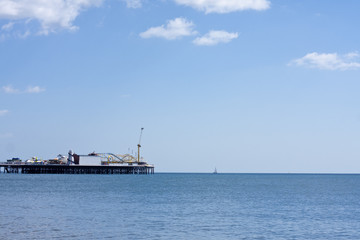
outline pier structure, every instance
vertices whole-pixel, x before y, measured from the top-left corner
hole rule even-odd
[[[32,164],[18,164],[0,163],[0,173],[10,173],[33,174],[154,174],[154,165],[112,165],[114,166],[104,165],[97,166],[91,165],[75,165],[53,164],[44,165]]]
[[[79,155],[70,150],[67,157],[61,154],[59,154],[56,158],[45,160],[40,159],[36,157],[29,159],[24,162],[18,157],[7,160],[7,162],[0,163],[0,173],[11,173],[34,174],[154,174],[154,165],[149,164],[140,157],[141,139],[144,128],[141,128],[140,136],[138,146],[138,153],[136,157],[134,155],[130,154],[96,153],[95,151],[86,155]]]

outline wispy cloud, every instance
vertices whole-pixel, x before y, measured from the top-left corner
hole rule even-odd
[[[37,86],[30,86],[28,87],[24,90],[23,91],[12,87],[11,85],[6,85],[8,86],[3,86],[2,88],[4,92],[9,94],[26,93],[38,93],[43,92],[47,89]]]
[[[359,57],[359,53],[357,52],[351,52],[346,54],[345,53],[345,57],[348,59],[352,59],[357,58]]]
[[[190,36],[196,34],[197,34],[197,32],[193,30],[194,24],[190,21],[189,21],[184,18],[176,18],[168,21],[166,25],[162,25],[157,27],[153,27],[144,32],[140,33],[141,38],[150,38],[154,37],[163,38],[169,40],[179,39],[180,38],[186,36]]]
[[[0,133],[0,138],[4,139],[5,138],[12,138],[13,137],[13,133]]]
[[[142,0],[122,0],[125,1],[128,8],[138,8],[142,7]]]
[[[343,70],[341,71],[347,70],[360,69],[360,62],[355,60],[360,57],[357,52],[351,52],[347,54],[341,55],[334,53],[320,53],[315,52],[306,54],[304,57],[292,60],[288,65],[302,66],[311,68],[315,68],[325,70]]]
[[[132,96],[129,94],[123,94],[119,96],[122,98],[128,98]]]
[[[5,93],[10,93],[8,94],[17,93],[21,92],[19,90],[14,88],[10,85],[6,86],[3,86],[2,88]]]
[[[238,33],[231,33],[224,31],[215,31],[213,30],[201,37],[196,38],[193,42],[193,43],[197,45],[208,46],[216,45],[220,43],[227,43],[234,39],[238,38]]]
[[[24,31],[26,32],[16,34],[17,37],[24,39],[28,37],[29,35],[30,37],[31,32],[28,30]]]
[[[6,24],[1,27],[1,30],[8,31],[12,29],[14,25],[14,22],[10,22]]]
[[[267,10],[270,6],[270,1],[266,0],[175,0],[176,3],[194,8],[198,10],[203,11],[207,13],[226,13],[238,11],[249,10]]]
[[[0,110],[0,116],[3,116],[5,115],[10,111],[6,110]]]
[[[45,90],[45,88],[42,88],[38,86],[33,86],[35,87],[29,86],[25,91],[25,92],[30,93],[37,93],[44,92]]]
[[[17,20],[25,24],[29,21],[34,20],[38,21],[41,27],[37,33],[46,35],[52,32],[56,32],[58,30],[64,29],[72,31],[77,30],[78,27],[73,25],[74,21],[81,12],[91,7],[97,7],[101,5],[104,0],[75,0],[71,1],[65,0],[48,1],[40,0],[0,0],[0,19]],[[10,22],[8,26],[4,25],[3,27],[10,29],[12,26]]]

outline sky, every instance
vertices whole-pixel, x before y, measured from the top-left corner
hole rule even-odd
[[[144,128],[141,144],[143,159],[155,165],[156,172],[212,172],[216,166],[218,172],[241,173],[360,173],[360,157],[360,47],[359,16],[360,0],[337,1],[333,0],[310,1],[264,0],[57,0],[50,1],[33,0],[0,0],[0,161],[17,157],[27,159],[36,156],[45,159],[56,157],[59,153],[66,154],[70,149],[79,154],[94,152],[133,153],[139,140],[140,128]]]

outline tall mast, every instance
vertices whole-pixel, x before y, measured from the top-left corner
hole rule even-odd
[[[140,151],[141,145],[140,144],[141,142],[142,132],[144,128],[141,128],[141,131],[138,146],[137,144],[138,148],[138,164],[140,161]]]

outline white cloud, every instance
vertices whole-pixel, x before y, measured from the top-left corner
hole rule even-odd
[[[5,115],[10,111],[6,110],[0,110],[0,116],[3,116]]]
[[[267,0],[175,0],[176,3],[183,5],[192,7],[201,11],[205,11],[207,13],[226,13],[238,11],[249,10],[267,10],[270,6],[270,2]]]
[[[38,86],[29,86],[26,90],[22,91],[18,89],[14,88],[10,85],[6,86],[3,86],[3,90],[4,92],[9,94],[24,93],[39,93],[45,91],[45,88],[42,88]]]
[[[101,5],[104,0],[0,0],[0,19],[19,20],[24,20],[26,23],[34,19],[40,23],[41,27],[39,34],[47,35],[51,32],[55,32],[60,29],[65,29],[73,31],[77,29],[77,27],[73,25],[73,22],[80,13],[81,11],[94,6],[96,7]]]
[[[357,52],[351,52],[345,55],[345,57],[349,59],[351,59],[359,57],[359,53]]]
[[[28,38],[26,37],[30,36],[31,32],[28,30],[27,30],[23,33],[18,33],[16,36],[23,39]]]
[[[213,30],[201,37],[196,38],[193,42],[194,44],[199,45],[210,46],[215,45],[219,43],[227,43],[234,39],[238,38],[238,33],[231,33],[224,31],[215,31]]]
[[[38,86],[33,86],[35,87],[29,86],[26,90],[25,92],[30,93],[39,93],[45,91],[45,89]]]
[[[142,0],[124,0],[126,3],[128,8],[138,8],[142,7]]]
[[[167,26],[162,25],[157,27],[153,27],[144,32],[140,33],[141,38],[148,38],[155,37],[164,38],[170,40],[172,40],[180,38],[184,36],[188,36],[196,34],[197,32],[193,30],[194,24],[190,21],[188,21],[184,18],[175,18],[177,19],[169,20],[166,25]]]
[[[304,57],[296,59],[290,62],[289,65],[303,66],[312,68],[316,68],[326,70],[343,70],[360,69],[360,62],[353,60],[359,57],[359,54],[356,52],[351,52],[347,54],[343,55],[339,55],[336,53],[320,53],[314,52],[312,53],[307,53]]]
[[[4,86],[2,87],[4,92],[7,93],[19,93],[20,91],[19,90],[14,88],[10,85],[6,86]]]
[[[10,22],[6,24],[1,27],[2,30],[5,31],[9,31],[13,28],[14,24],[14,22]]]

